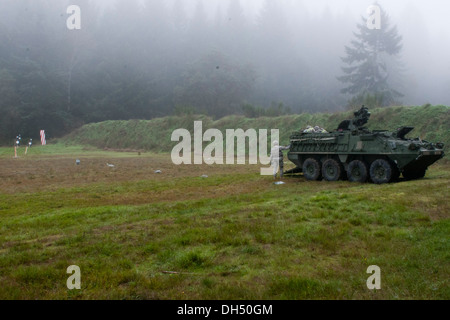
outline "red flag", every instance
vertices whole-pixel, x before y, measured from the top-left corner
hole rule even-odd
[[[41,130],[40,133],[41,141],[41,145],[46,145],[45,130]]]

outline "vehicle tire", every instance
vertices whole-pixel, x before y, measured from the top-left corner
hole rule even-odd
[[[303,171],[304,176],[307,180],[314,181],[320,180],[322,177],[321,171],[321,167],[318,161],[313,158],[309,158],[304,161],[302,169]]]
[[[391,165],[387,160],[382,159],[378,159],[374,161],[370,167],[370,177],[374,184],[382,184],[390,182],[392,177],[393,177],[393,169]]]
[[[337,181],[341,179],[343,171],[343,168],[341,164],[337,161],[333,159],[328,159],[323,163],[322,168],[322,174],[324,179],[328,181]]]
[[[407,170],[402,173],[404,178],[407,180],[421,179],[422,178],[425,176],[426,172],[427,169],[420,169],[416,170]]]
[[[363,183],[367,181],[368,175],[367,165],[362,161],[358,160],[354,160],[349,163],[347,170],[347,176],[349,181],[352,182],[358,182]]]

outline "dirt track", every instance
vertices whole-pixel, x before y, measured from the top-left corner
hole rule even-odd
[[[94,183],[123,182],[129,182],[145,180],[163,180],[187,177],[199,177],[203,175],[217,175],[230,173],[241,174],[258,173],[261,166],[257,165],[173,165],[169,155],[123,157],[80,157],[80,165],[76,165],[77,157],[59,156],[33,157],[13,159],[9,158],[0,158],[0,192],[6,193],[27,192],[35,192],[45,190],[55,190],[59,188],[81,186]],[[162,174],[155,173],[156,170],[161,170]],[[110,168],[107,163],[115,165]]]

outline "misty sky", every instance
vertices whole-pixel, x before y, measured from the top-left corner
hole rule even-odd
[[[413,14],[419,11],[430,32],[435,33],[441,32],[450,36],[450,19],[447,17],[450,10],[450,4],[448,0],[398,0],[392,1],[378,0],[378,3],[396,20],[400,17],[405,15],[411,10]],[[312,15],[320,15],[327,7],[332,13],[337,14],[346,11],[351,12],[356,18],[362,15],[366,16],[366,9],[375,2],[371,0],[287,0],[286,3],[301,3],[308,12]],[[265,0],[242,0],[241,4],[245,12],[248,17],[256,17],[263,6]],[[228,0],[203,0],[203,5],[207,8],[211,18],[214,16],[217,7],[220,6],[225,10]],[[95,0],[95,2],[100,3],[104,6],[112,5],[115,1],[113,0]],[[190,10],[192,11],[196,0],[187,0],[184,2],[191,5]],[[166,0],[168,7],[172,4],[174,0]]]
[[[49,123],[59,123],[54,135],[63,134],[84,123],[108,120],[144,119],[193,112],[219,117],[231,114],[260,113],[264,110],[281,113],[318,112],[333,112],[352,108],[365,102],[353,99],[364,90],[364,78],[349,78],[357,90],[348,91],[348,81],[343,77],[346,71],[359,67],[357,58],[350,58],[348,48],[366,26],[367,10],[376,0],[76,0],[0,0],[0,114],[0,140],[6,140],[17,132],[35,131]],[[385,49],[379,56],[386,88],[398,93],[397,98],[377,105],[450,105],[450,0],[377,0],[390,19],[381,22],[382,34],[400,35],[401,41],[395,35],[395,43],[403,47],[392,55]],[[81,9],[81,30],[71,30],[66,24],[68,5],[78,4]],[[397,32],[390,33],[388,27],[397,27]]]
[[[408,104],[422,104],[429,103],[450,105],[450,52],[450,20],[448,16],[450,9],[450,0],[397,0],[393,1],[379,0],[378,2],[385,10],[391,19],[392,24],[397,26],[400,34],[403,38],[403,49],[401,55],[402,61],[406,70],[406,77],[412,79],[412,84],[405,83],[403,84],[416,94],[408,94],[403,103]],[[367,8],[375,2],[371,0],[280,0],[286,10],[305,10],[309,18],[321,19],[326,11],[330,12],[332,16],[351,15],[354,20],[348,23],[355,26],[361,22],[361,16],[367,17]],[[198,2],[202,1],[210,20],[213,20],[219,9],[223,14],[227,9],[230,0],[184,0],[183,2],[188,13],[192,16]],[[254,21],[258,18],[266,0],[241,0],[240,3],[247,18]],[[98,0],[107,6],[114,4],[113,0]],[[165,4],[168,8],[172,7],[175,0],[165,0]],[[437,78],[442,87],[436,88],[433,83]],[[350,36],[344,33],[341,39],[346,39]],[[339,56],[342,52],[334,52]]]
[[[399,82],[404,88],[398,88],[407,95],[402,103],[418,105],[427,103],[450,105],[450,47],[450,21],[448,17],[450,10],[450,0],[398,0],[392,1],[378,0],[378,2],[389,15],[391,24],[397,26],[402,39],[403,48],[400,57],[404,73]],[[321,54],[326,50],[331,63],[328,70],[322,70],[322,76],[331,78],[339,75],[344,47],[349,44],[352,36],[352,31],[356,31],[356,24],[362,22],[361,17],[368,17],[367,9],[375,0],[276,0],[291,19],[289,23],[289,32],[295,34],[292,44],[302,51],[305,45]],[[202,2],[212,26],[219,12],[223,17],[227,12],[231,0],[181,0],[191,22],[198,3]],[[239,0],[247,21],[253,21],[256,26],[267,0]],[[103,7],[113,7],[118,0],[93,0],[91,2]],[[173,10],[175,0],[161,0],[168,11]],[[340,22],[338,26],[330,24],[328,29],[326,18],[330,16]],[[307,56],[302,59],[311,65],[319,66],[320,61],[311,59]],[[304,45],[304,40],[310,31],[312,40]],[[244,61],[243,56],[241,61],[253,63],[253,61]],[[303,17],[310,20],[301,21]],[[348,25],[341,25],[346,21]],[[310,55],[315,53],[304,53]],[[140,1],[145,4],[145,0]]]
[[[450,21],[448,17],[450,10],[450,0],[397,0],[393,1],[379,0],[378,2],[390,16],[391,20],[397,27],[403,38],[403,51],[401,55],[407,71],[406,76],[421,78],[413,81],[417,91],[417,95],[407,97],[405,103],[418,104],[423,103],[450,104],[450,54]],[[361,22],[361,16],[367,17],[367,8],[375,2],[371,0],[284,0],[285,10],[298,10],[302,8],[307,11],[309,17],[321,17],[328,9],[333,16],[351,13],[354,18],[353,24]],[[241,4],[248,18],[257,19],[266,0],[241,0]],[[204,5],[208,12],[211,20],[213,19],[218,6],[224,12],[228,4],[228,0],[203,0]],[[446,84],[443,89],[435,89],[432,82],[437,79],[443,79]],[[198,0],[186,0],[185,4],[191,4],[190,9],[192,12]],[[349,35],[343,35],[344,39]]]
[[[450,2],[447,0],[397,0],[393,1],[379,0],[378,2],[390,15],[395,20],[404,15],[410,10],[414,15],[416,11],[421,13],[422,17],[430,31],[434,33],[442,31],[450,37],[450,19],[447,17],[450,10]],[[301,3],[308,12],[312,15],[320,15],[328,7],[332,13],[338,14],[344,11],[349,11],[357,18],[362,15],[366,16],[366,9],[375,2],[372,0],[287,0],[286,3]],[[265,0],[242,0],[241,4],[245,11],[245,14],[251,17],[256,17],[263,6]],[[225,11],[228,1],[226,0],[203,0],[203,3],[212,18],[214,16],[217,6],[221,6]],[[97,0],[95,1],[102,2],[106,5],[113,3],[113,0]],[[196,1],[186,0],[185,3],[196,3]],[[174,1],[168,0],[167,3],[170,4]],[[193,6],[189,9],[193,10]]]

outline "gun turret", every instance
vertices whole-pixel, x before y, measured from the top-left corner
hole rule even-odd
[[[360,129],[367,123],[369,119],[371,114],[366,107],[362,106],[362,108],[354,113],[354,119],[349,120],[345,120],[341,122],[338,128],[338,131],[344,131],[349,130],[351,131]]]

